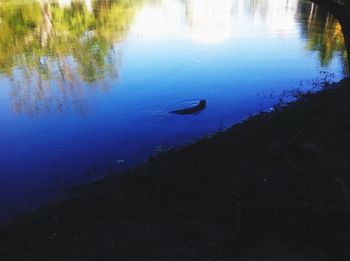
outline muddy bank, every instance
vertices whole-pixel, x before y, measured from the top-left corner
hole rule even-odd
[[[75,189],[64,199],[49,205],[34,214],[24,216],[13,223],[0,228],[0,260],[214,260],[350,260],[350,80],[345,80],[317,94],[304,95],[296,102],[271,113],[262,113],[210,138],[202,140],[195,144],[163,154],[157,158],[150,159],[148,163],[126,174],[108,177],[97,183]]]

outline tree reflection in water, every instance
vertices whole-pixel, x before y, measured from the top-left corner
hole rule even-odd
[[[0,8],[0,73],[4,74],[10,79],[12,86],[13,112],[23,112],[34,115],[44,111],[62,111],[72,107],[84,114],[85,108],[83,96],[89,91],[84,85],[99,82],[99,86],[106,88],[108,79],[118,78],[118,67],[121,57],[121,50],[118,43],[124,36],[136,12],[140,6],[140,1],[116,0],[86,1],[54,1],[44,0],[21,4],[10,0],[2,2]]]
[[[43,111],[60,112],[72,109],[84,114],[86,107],[84,96],[96,86],[102,89],[108,89],[109,80],[118,78],[118,72],[121,62],[121,41],[125,37],[135,18],[145,3],[164,9],[163,1],[131,0],[60,0],[56,1],[44,0],[32,0],[24,2],[19,0],[0,0],[0,74],[6,75],[12,84],[12,103],[14,112],[35,115]],[[215,43],[231,37],[232,29],[232,21],[244,13],[249,13],[257,23],[268,23],[281,37],[287,37],[296,15],[302,16],[301,32],[306,40],[306,50],[318,52],[321,66],[327,66],[335,55],[347,56],[340,24],[333,16],[307,1],[267,0],[188,0],[179,2],[181,11],[191,32],[191,39],[203,43]]]
[[[347,56],[346,47],[344,43],[344,38],[341,26],[338,20],[331,14],[327,12],[322,8],[315,4],[310,2],[301,2],[299,8],[302,10],[298,13],[304,16],[303,18],[304,22],[302,25],[302,32],[307,41],[306,49],[310,51],[316,51],[318,54],[320,62],[322,66],[328,66],[332,60],[335,55],[340,55],[344,59],[344,63],[348,62],[347,61]]]

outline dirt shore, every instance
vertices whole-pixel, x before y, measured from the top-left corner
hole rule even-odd
[[[128,173],[108,177],[99,182],[74,189],[63,199],[57,201],[32,214],[24,216],[7,225],[0,226],[0,261],[55,260],[204,260],[296,260],[329,260],[336,261],[350,261],[350,80],[344,80],[316,94],[304,94],[294,103],[280,107],[271,113],[262,113],[211,137],[181,148],[167,152]]]

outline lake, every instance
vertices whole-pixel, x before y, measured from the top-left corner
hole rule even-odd
[[[259,112],[271,110],[281,99],[292,99],[285,94],[298,90],[306,91],[315,89],[321,81],[338,81],[346,75],[346,51],[340,25],[335,18],[311,2],[292,0],[92,0],[80,1],[62,0],[58,1],[40,0],[0,0],[0,219],[4,220],[18,213],[23,213],[57,197],[69,187],[97,180],[106,175],[126,170],[165,150],[188,143],[222,130]],[[170,111],[194,106],[201,98],[207,101],[206,109],[197,114],[177,115]]]

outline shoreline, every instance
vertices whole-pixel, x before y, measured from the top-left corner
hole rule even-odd
[[[288,260],[350,260],[350,224],[350,79],[345,79],[317,93],[301,94],[297,100],[285,106],[279,106],[272,112],[263,112],[212,136],[191,144],[164,153],[142,165],[123,174],[108,176],[97,182],[75,188],[66,196],[31,214],[27,214],[6,225],[0,225],[0,260],[112,260],[116,258],[123,260]]]

